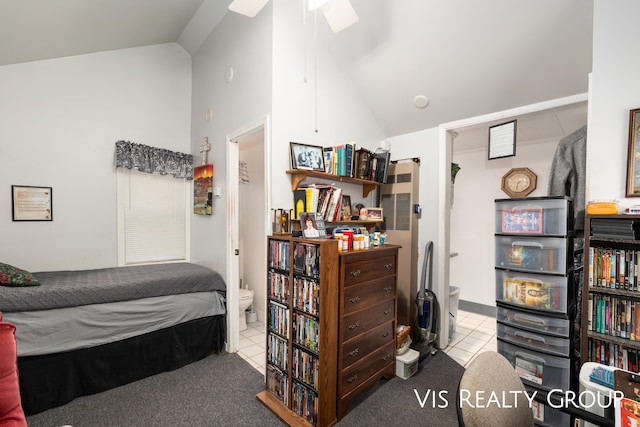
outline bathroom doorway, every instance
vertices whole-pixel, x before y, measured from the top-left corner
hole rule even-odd
[[[255,311],[257,320],[263,321],[266,302],[265,268],[266,262],[266,238],[269,221],[269,177],[268,117],[264,118],[228,136],[228,215],[229,219],[228,258],[229,280],[228,286],[229,334],[228,352],[236,352],[238,348],[240,329],[239,317],[244,316],[239,307],[239,286],[253,290],[253,302],[252,307]]]

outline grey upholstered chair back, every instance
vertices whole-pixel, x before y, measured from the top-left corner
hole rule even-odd
[[[480,353],[469,365],[459,382],[457,409],[460,426],[471,427],[529,427],[534,425],[533,413],[528,398],[522,393],[510,393],[514,391],[525,391],[525,387],[512,366],[501,354],[491,351]],[[487,404],[491,392],[495,392],[501,404]],[[473,405],[466,403],[475,401],[476,392],[485,399],[482,405]],[[469,396],[467,402],[460,400],[460,396]],[[503,405],[503,390],[505,395]]]

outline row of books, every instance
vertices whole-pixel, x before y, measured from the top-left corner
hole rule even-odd
[[[273,240],[269,240],[269,255],[268,253],[269,266],[270,268],[274,268],[282,270],[290,270],[290,243],[287,241]]]
[[[268,318],[268,330],[276,333],[284,337],[289,338],[289,309],[283,304],[273,301],[269,301],[269,305],[268,310],[269,313]]]
[[[276,367],[272,365],[267,365],[265,379],[266,385],[266,389],[283,403],[288,406],[289,401],[288,384],[288,378],[286,374]]]
[[[286,372],[288,365],[288,350],[287,341],[276,335],[271,333],[268,334],[267,349],[267,358],[268,362],[275,365],[282,370]]]
[[[588,282],[589,286],[621,289],[633,291],[638,291],[638,265],[639,251],[628,249],[599,248],[589,247],[589,271]]]
[[[356,149],[356,145],[353,141],[335,146],[323,148],[325,168],[326,173],[342,176],[385,183],[387,182],[389,164],[390,160],[390,152],[375,153],[365,148]]]
[[[293,317],[294,321],[293,326],[293,332],[294,342],[312,351],[316,352],[320,352],[319,343],[319,322],[315,319],[302,314],[294,313]]]
[[[289,282],[289,275],[274,271],[270,271],[268,274],[268,298],[281,302],[285,304],[288,304],[289,291],[290,287]]]
[[[307,387],[300,383],[294,382],[292,389],[292,409],[312,425],[316,425],[318,406],[318,401],[317,394]]]
[[[315,316],[319,315],[320,297],[320,292],[319,283],[313,280],[304,278],[296,277],[294,281],[294,298],[293,303],[295,308],[306,312]]]
[[[606,295],[590,293],[588,301],[587,325],[587,329],[604,334],[636,341],[640,341],[640,305],[633,301],[625,298],[621,298],[611,295]]]
[[[634,348],[628,347],[598,339],[588,338],[588,361],[599,363],[606,365],[633,372],[638,372],[640,360],[640,350]]]
[[[311,354],[298,348],[294,348],[293,353],[292,372],[295,378],[314,388],[317,392],[319,379],[318,358]]]
[[[321,214],[325,222],[332,222],[341,220],[342,216],[342,211],[344,206],[342,197],[344,192],[341,188],[329,185],[317,184],[310,184],[309,187],[294,189],[294,197],[295,215],[296,219],[301,219],[299,215],[303,212],[316,212]]]

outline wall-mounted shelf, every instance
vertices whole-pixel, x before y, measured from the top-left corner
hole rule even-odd
[[[343,182],[358,184],[362,185],[362,190],[363,197],[367,197],[371,191],[381,185],[379,182],[366,180],[344,176],[340,176],[311,170],[301,169],[296,169],[294,170],[287,170],[286,173],[292,175],[292,190],[296,190],[301,182],[308,177],[312,177]]]

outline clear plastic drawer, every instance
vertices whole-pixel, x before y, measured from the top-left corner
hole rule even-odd
[[[508,304],[538,310],[560,313],[567,313],[568,278],[563,276],[550,276],[531,274],[526,274],[512,271],[496,270],[496,300]]]
[[[554,408],[543,403],[534,401],[532,403],[532,409],[536,425],[541,424],[545,426],[556,426],[560,427],[564,426],[569,427],[570,425],[571,417],[569,413],[562,412],[560,409]]]
[[[522,198],[518,199],[503,199],[495,201],[495,233],[506,234],[525,234],[558,235],[564,236],[572,227],[573,216],[569,200],[564,198]]]
[[[563,356],[569,356],[570,352],[570,343],[568,338],[562,338],[554,337],[520,329],[514,328],[510,326],[498,323],[497,326],[497,337],[505,341],[533,350]]]
[[[548,390],[556,389],[569,390],[570,386],[570,359],[553,356],[537,352],[507,343],[499,339],[497,343],[498,352],[504,356],[511,364],[524,382],[530,385]]]
[[[540,272],[564,274],[568,270],[567,259],[567,239],[562,238],[542,237],[541,238],[520,236],[515,237],[509,236],[496,236],[495,243],[495,262],[496,267],[515,269],[523,271]]]
[[[538,315],[504,307],[497,307],[497,321],[527,330],[549,334],[553,334],[558,336],[569,337],[570,327],[570,321],[566,319],[551,318],[543,314]]]

